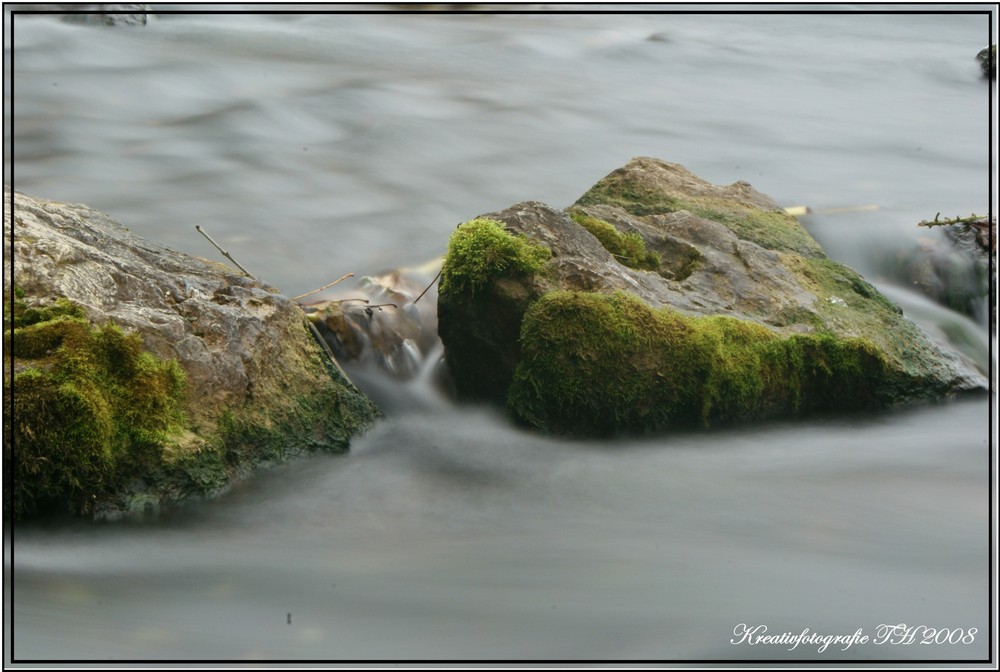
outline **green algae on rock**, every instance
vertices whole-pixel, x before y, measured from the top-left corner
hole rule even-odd
[[[624,431],[645,431],[668,427],[722,422],[815,410],[852,410],[878,407],[878,385],[884,373],[884,361],[875,346],[864,338],[842,339],[826,334],[796,334],[784,337],[758,324],[729,317],[690,317],[668,308],[653,309],[625,293],[604,294],[552,291],[533,303],[524,316],[521,334],[522,357],[517,366],[507,401],[513,415],[528,425],[552,431],[604,435]]]
[[[531,274],[539,270],[550,255],[548,249],[528,241],[523,237],[511,235],[501,222],[487,218],[476,218],[459,226],[450,238],[447,257],[443,266],[439,291],[443,293],[459,293],[466,291],[473,295],[495,277],[510,274]]]
[[[638,216],[658,215],[686,211],[701,218],[720,223],[731,229],[741,239],[756,243],[765,249],[793,251],[808,256],[823,256],[822,248],[795,219],[772,201],[755,190],[746,182],[737,182],[727,187],[720,187],[703,181],[679,165],[646,158],[638,158],[602,179],[577,200],[575,206],[612,205]]]
[[[510,238],[523,237],[545,247],[551,255],[536,272],[509,272],[498,266],[471,292],[450,288],[439,295],[439,331],[459,396],[505,402],[512,417],[545,431],[596,434],[709,424],[804,413],[857,410],[986,389],[986,378],[970,363],[941,348],[855,271],[826,257],[819,245],[796,220],[745,182],[719,188],[680,167],[656,159],[638,158],[604,178],[564,213],[534,201],[482,216],[502,224]],[[604,234],[610,226],[622,237],[638,236],[647,251],[660,256],[659,268],[645,270],[622,263],[630,256],[585,230],[583,221]]]
[[[5,462],[14,471],[4,494],[8,510],[18,517],[54,507],[90,512],[96,503],[129,482],[173,435],[179,433],[183,416],[181,405],[185,376],[176,360],[161,360],[143,349],[141,340],[136,333],[126,334],[111,322],[95,328],[82,318],[83,308],[63,299],[44,309],[29,308],[23,300],[14,299],[12,329],[5,330],[5,351],[19,366],[11,381],[5,377],[4,394],[9,401],[8,439],[5,443]],[[18,452],[15,459],[6,453],[13,448]]]
[[[380,414],[377,408],[354,387],[311,336],[303,310],[273,289],[220,264],[179,253],[136,236],[100,212],[82,206],[56,203],[9,192],[5,194],[5,296],[13,295],[20,304],[6,336],[5,383],[15,404],[27,404],[31,393],[50,394],[78,416],[54,415],[50,435],[67,429],[65,422],[94,425],[99,441],[89,443],[88,454],[115,455],[123,452],[116,438],[118,415],[138,432],[130,446],[143,446],[139,458],[126,460],[112,469],[105,457],[93,458],[115,476],[98,478],[99,472],[91,468],[92,483],[79,478],[81,488],[92,495],[89,501],[49,501],[55,507],[112,518],[194,496],[213,495],[257,468],[317,450],[340,452]],[[77,381],[72,395],[64,380],[52,383],[58,357],[76,358],[92,349],[90,342],[101,344],[109,359],[106,368],[92,370],[91,381],[107,380],[115,370],[150,392],[170,390],[169,398],[125,393],[128,385],[123,382],[105,403],[93,388]],[[31,446],[30,439],[5,442],[5,464],[31,466],[20,451]],[[148,422],[164,417],[170,406],[170,426]],[[33,488],[32,473],[25,473],[23,488]],[[167,383],[184,378],[183,392]],[[166,366],[159,378],[150,373]],[[101,361],[86,354],[83,362]]]
[[[512,368],[519,356],[517,334],[520,318],[534,294],[517,281],[535,276],[552,254],[547,248],[510,232],[497,220],[482,216],[460,225],[451,236],[447,255],[442,268],[438,302],[438,330],[443,342],[451,345],[447,365],[465,373],[455,377],[458,392],[463,397],[502,399],[509,385]],[[449,317],[457,314],[464,316],[460,325]],[[503,278],[512,278],[514,283],[504,283]]]
[[[602,245],[624,265],[639,270],[659,271],[662,261],[657,253],[648,251],[644,242],[641,237],[634,233],[622,233],[609,223],[586,214],[576,212],[570,214],[571,218],[586,229],[600,241]]]

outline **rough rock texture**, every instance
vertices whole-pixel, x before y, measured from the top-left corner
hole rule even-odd
[[[363,397],[312,337],[301,309],[282,295],[224,265],[182,254],[138,237],[102,213],[84,206],[58,203],[5,192],[5,300],[14,292],[32,307],[49,305],[62,296],[83,307],[91,324],[111,322],[140,335],[145,348],[159,359],[179,361],[186,377],[183,424],[163,446],[150,472],[139,474],[125,491],[102,494],[93,509],[113,511],[155,505],[188,495],[214,492],[261,463],[276,462],[313,450],[345,450],[351,436],[368,426],[379,411]],[[5,357],[5,388],[25,363]]]
[[[511,384],[527,365],[523,357],[525,312],[555,290],[610,296],[620,293],[637,298],[650,309],[673,311],[685,318],[731,318],[722,329],[705,329],[706,322],[677,321],[677,329],[696,334],[715,332],[722,357],[734,354],[728,350],[743,323],[767,328],[768,353],[792,350],[821,353],[803,365],[811,371],[822,368],[826,377],[786,370],[802,391],[746,412],[731,408],[721,415],[705,409],[700,418],[633,418],[620,424],[610,421],[606,429],[645,430],[665,425],[823,409],[809,398],[831,400],[818,390],[844,381],[838,366],[853,367],[876,351],[880,371],[874,396],[864,406],[889,404],[916,398],[933,398],[959,391],[985,389],[986,380],[956,356],[943,351],[852,269],[827,259],[816,241],[774,202],[742,181],[723,188],[706,182],[680,166],[649,158],[639,158],[606,176],[564,213],[538,202],[526,202],[481,217],[499,221],[507,231],[550,250],[551,257],[538,273],[514,272],[511,263],[501,262],[475,292],[449,287],[449,278],[466,262],[453,246],[445,262],[439,299],[439,331],[457,390],[463,397],[505,400],[515,416],[546,429],[574,430],[556,419],[527,418],[511,394]],[[624,234],[637,234],[662,259],[657,272],[626,267],[577,221],[583,216],[607,222]],[[762,386],[777,395],[776,370],[761,353],[755,352],[747,370],[770,381]],[[553,386],[520,374],[519,385],[530,379],[531,394],[540,399],[562,393]],[[568,414],[578,411],[575,391],[557,401]],[[634,314],[635,306],[616,304],[608,315]],[[655,390],[677,384],[669,371],[658,371],[663,380]],[[557,309],[593,304],[565,297]],[[601,413],[600,403],[588,401],[587,413]],[[573,356],[582,361],[598,355],[579,352]],[[622,371],[640,365],[633,361],[620,363]],[[710,363],[698,376],[714,376]],[[563,362],[571,378],[574,359]],[[850,389],[859,380],[852,368]],[[850,399],[844,399],[844,408],[853,408]]]

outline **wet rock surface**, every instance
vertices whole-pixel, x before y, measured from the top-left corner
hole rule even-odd
[[[394,270],[381,275],[364,276],[351,288],[339,288],[303,302],[302,307],[340,362],[358,367],[374,368],[398,380],[408,380],[417,376],[427,360],[438,351],[440,344],[437,334],[436,278],[442,260],[438,259],[418,267]]]
[[[983,247],[975,233],[948,227],[940,237],[924,236],[908,249],[900,250],[883,260],[886,275],[897,282],[914,289],[942,305],[984,323],[993,324],[992,307],[989,301],[990,288],[995,282],[992,257],[983,252]]]
[[[82,307],[90,324],[112,323],[140,335],[145,349],[162,360],[176,360],[184,370],[183,421],[145,473],[137,473],[127,489],[102,494],[94,508],[113,513],[216,491],[262,464],[278,462],[314,450],[345,451],[352,436],[370,425],[378,410],[359,392],[311,336],[302,309],[274,289],[245,276],[225,265],[179,253],[134,235],[104,214],[82,205],[63,204],[5,192],[5,298],[15,291],[28,306],[44,307],[63,297]],[[5,357],[5,388],[20,362]]]
[[[765,328],[776,338],[827,339],[875,348],[884,371],[877,377],[877,394],[864,403],[868,407],[986,388],[987,380],[965,361],[938,346],[853,270],[829,259],[802,226],[767,197],[742,182],[723,187],[710,184],[678,165],[650,158],[638,158],[607,176],[564,212],[536,202],[521,203],[481,217],[501,223],[506,231],[549,249],[551,257],[538,273],[495,272],[478,291],[446,291],[449,269],[462,261],[447,257],[439,300],[439,330],[457,389],[463,397],[506,400],[511,411],[511,385],[523,365],[524,315],[538,300],[554,291],[608,296],[626,294],[653,310],[667,309],[687,318],[723,318]],[[575,220],[584,215],[608,223],[624,234],[637,234],[660,258],[660,267],[652,272],[628,268]],[[793,413],[801,409],[823,410],[796,395],[745,413],[733,408],[719,419]],[[650,418],[648,423],[639,418],[611,428],[644,430],[675,422]],[[827,353],[806,366],[835,368]],[[773,376],[773,367],[751,365],[754,375]],[[534,380],[536,396],[542,397],[554,391]],[[668,386],[671,371],[659,371]],[[602,355],[577,353],[579,359]],[[675,417],[677,425],[693,419]],[[599,414],[599,402],[589,409]]]

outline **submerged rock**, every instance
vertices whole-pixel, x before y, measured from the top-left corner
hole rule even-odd
[[[916,290],[942,305],[984,323],[992,323],[990,316],[992,307],[989,303],[990,286],[996,281],[991,270],[992,260],[981,252],[977,241],[961,230],[948,227],[940,237],[930,235],[920,238],[909,248],[886,254],[882,261],[886,276]]]
[[[7,192],[5,196],[5,299],[15,298],[14,312],[5,319],[5,465],[15,476],[17,501],[8,487],[4,492],[22,514],[51,507],[111,515],[176,500],[192,494],[212,494],[262,464],[277,462],[314,450],[344,451],[351,437],[368,426],[378,413],[312,337],[302,309],[273,289],[244,276],[225,265],[181,254],[136,236],[104,214],[81,205],[62,204]],[[87,437],[89,448],[68,459],[54,454],[54,442],[37,439],[41,436]]]
[[[810,412],[868,408],[986,388],[986,379],[954,354],[944,352],[852,269],[828,259],[814,239],[774,202],[742,181],[726,187],[709,184],[678,165],[640,157],[602,179],[565,212],[537,202],[521,203],[463,224],[452,236],[439,290],[439,331],[457,391],[465,398],[501,400],[519,421],[546,430],[587,434],[645,430]]]
[[[438,348],[435,281],[442,260],[437,259],[419,267],[393,270],[382,275],[362,277],[355,287],[325,293],[302,304],[310,319],[331,348],[339,361],[363,367],[370,365],[398,380],[409,380],[417,375],[427,360]]]

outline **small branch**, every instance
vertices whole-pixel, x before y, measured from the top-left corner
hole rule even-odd
[[[421,299],[438,280],[443,272],[443,267],[435,276],[431,282],[420,294],[413,302],[414,305]]]
[[[317,342],[325,353],[331,363],[350,387],[357,391],[357,388],[337,361],[336,357],[329,344],[309,318],[307,317],[305,322],[313,337]]]
[[[240,264],[224,249],[205,231],[204,231],[200,225],[196,225],[195,229],[200,233],[227,258],[231,261],[245,274],[252,279],[256,281],[256,278]]]
[[[377,308],[381,312],[383,307],[388,307],[397,308],[396,304],[389,303],[384,304],[375,304],[365,307],[364,311],[369,318],[372,318],[374,314],[372,308]]]
[[[945,231],[948,236],[966,240],[975,244],[983,254],[989,258],[991,271],[995,264],[996,247],[995,218],[991,216],[981,216],[973,214],[967,217],[958,217],[941,219],[939,211],[933,220],[919,222],[918,226],[926,227],[945,226],[951,226],[956,227]]]
[[[986,216],[981,216],[973,214],[967,217],[960,217],[940,219],[940,212],[938,212],[933,220],[929,221],[925,220],[918,223],[918,226],[929,227],[963,224],[971,226],[983,226],[987,225]]]
[[[354,276],[354,273],[347,273],[338,279],[324,286],[306,293],[291,298],[291,300],[295,301],[320,292],[333,286],[346,279]]]

